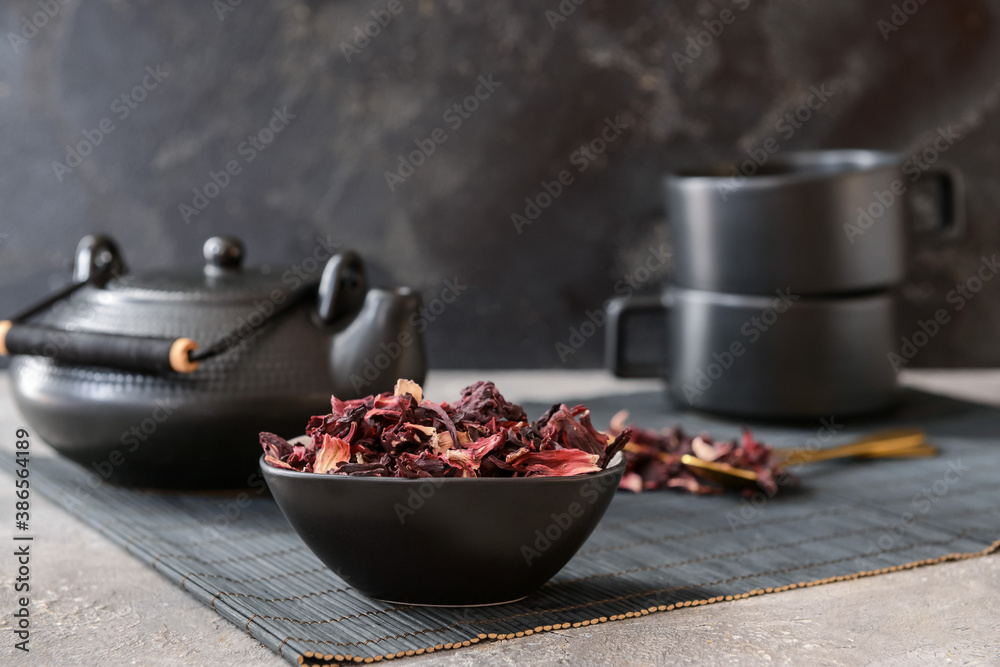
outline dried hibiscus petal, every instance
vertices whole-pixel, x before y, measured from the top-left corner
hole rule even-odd
[[[544,437],[558,443],[561,447],[581,450],[588,453],[597,454],[603,453],[608,443],[607,437],[597,431],[591,424],[588,410],[582,406],[577,406],[571,410],[566,405],[558,405],[551,408],[535,425]],[[578,415],[581,421],[575,420]]]
[[[272,433],[266,432],[260,433],[260,442],[266,453],[273,458],[278,459],[286,457],[292,453],[292,446],[283,438]]]
[[[599,455],[573,449],[562,449],[531,452],[522,450],[507,459],[507,463],[514,467],[516,471],[535,476],[568,476],[595,472],[601,469],[597,464]]]
[[[465,446],[464,449],[471,454],[475,461],[479,462],[487,455],[503,445],[505,438],[504,433],[500,432],[492,436],[482,438]]]
[[[399,380],[393,392],[346,401],[331,396],[331,413],[310,418],[305,435],[290,442],[270,433],[260,434],[267,464],[304,472],[351,476],[462,477],[560,476],[584,474],[602,469],[629,442],[629,431],[610,438],[593,428],[587,408],[556,405],[534,423],[529,423],[522,407],[505,399],[492,382],[479,382],[466,388],[454,405],[426,400],[420,385],[408,380]]]
[[[265,455],[265,461],[272,466],[286,469],[293,470],[291,466],[284,462],[270,455]]]
[[[351,476],[392,476],[387,467],[381,463],[375,463],[344,463],[339,466],[336,471],[337,474],[343,474]]]
[[[456,428],[454,422],[445,410],[442,405],[438,405],[428,401],[424,401],[421,406],[422,407],[435,413],[441,424],[445,426],[454,443],[459,440]]]
[[[630,439],[631,433],[631,429],[625,429],[610,443],[606,447],[599,460],[599,464],[602,468],[606,467],[618,452],[622,451]]]
[[[419,384],[411,380],[405,379],[398,379],[395,385],[393,394],[397,396],[405,394],[409,394],[419,406],[423,399],[422,389]]]
[[[322,445],[317,452],[313,466],[313,472],[322,474],[335,469],[339,464],[350,460],[351,453],[349,444],[343,440],[326,435],[323,435],[324,440]]]
[[[477,477],[476,471],[479,469],[480,464],[468,450],[449,450],[444,455],[446,460],[451,464],[458,467],[460,470],[459,477]]]
[[[757,474],[759,486],[766,492],[773,495],[778,487],[776,480],[779,462],[773,455],[771,447],[756,440],[749,430],[744,430],[740,440],[714,441],[705,433],[693,437],[686,435],[678,425],[658,431],[633,427],[626,429],[627,412],[623,411],[613,417],[609,430],[611,434],[629,434],[629,439],[625,445],[626,473],[618,487],[636,492],[669,488],[680,489],[696,494],[718,494],[723,492],[721,487],[696,475],[686,466],[681,463],[681,456],[691,454],[701,459],[750,470]]]
[[[634,472],[626,472],[623,476],[618,488],[632,491],[639,494],[643,489],[643,478],[638,474]]]
[[[458,417],[457,421],[473,421],[479,423],[487,422],[491,419],[496,419],[502,421],[528,421],[523,409],[520,405],[508,402],[498,391],[494,383],[486,381],[480,381],[464,389],[459,400],[453,408]]]
[[[447,459],[427,452],[422,452],[418,455],[410,453],[400,454],[398,462],[398,471],[397,476],[414,478],[419,477],[433,477],[460,476],[461,471],[459,467],[451,464]]]
[[[486,477],[510,477],[516,474],[514,467],[494,455],[488,455],[480,462],[479,469],[479,476]]]

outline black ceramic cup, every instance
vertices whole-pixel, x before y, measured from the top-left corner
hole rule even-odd
[[[896,375],[887,358],[894,342],[894,302],[891,293],[884,291],[840,298],[809,297],[783,289],[766,296],[730,294],[672,286],[659,294],[614,301],[608,311],[608,363],[614,373],[621,376],[666,375],[670,395],[678,405],[700,410],[752,417],[807,418],[838,416],[872,411],[889,405],[896,391]],[[667,329],[664,364],[638,364],[629,362],[622,341],[629,319],[642,312],[666,315]]]
[[[324,475],[274,468],[260,458],[264,477],[279,507],[296,532],[321,561],[363,595],[385,601],[440,606],[470,606],[502,603],[521,599],[550,579],[569,561],[593,531],[613,498],[625,468],[623,460],[602,471],[578,476],[515,478],[431,478],[417,479]]]
[[[895,153],[861,150],[831,150],[770,155],[762,165],[743,165],[734,177],[732,168],[687,170],[665,177],[665,193],[675,258],[674,283],[684,287],[730,293],[767,294],[787,287],[800,294],[839,294],[881,289],[900,283],[905,273],[904,199],[916,180],[938,182],[938,227],[946,234],[955,234],[963,225],[962,180],[953,168],[905,162]]]
[[[894,288],[905,275],[905,198],[916,180],[937,184],[936,229],[943,235],[957,234],[963,225],[962,180],[954,170],[885,152],[862,150],[833,150],[769,155],[761,148],[760,157],[734,168],[686,170],[666,177],[665,190],[674,251],[673,285],[656,295],[615,300],[609,310],[606,365],[619,376],[666,376],[671,396],[681,405],[703,410],[753,417],[808,418],[873,411],[890,405],[896,391],[895,371],[888,361],[894,339]],[[654,363],[630,363],[626,336],[630,321],[643,312],[667,317],[661,359]]]

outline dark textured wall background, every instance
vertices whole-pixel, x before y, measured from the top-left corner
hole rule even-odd
[[[221,1],[69,0],[33,37],[15,46],[10,40],[43,5],[33,0],[17,0],[0,8],[0,164],[0,314],[7,315],[69,279],[68,265],[79,236],[98,229],[117,237],[132,267],[200,263],[200,245],[214,233],[235,233],[245,239],[251,263],[297,264],[327,235],[364,253],[375,282],[413,285],[432,299],[453,276],[469,287],[429,328],[430,359],[437,366],[560,366],[556,346],[615,290],[669,235],[660,209],[659,174],[685,164],[733,159],[774,135],[783,149],[866,147],[911,151],[923,148],[947,125],[962,127],[961,137],[944,156],[967,175],[968,226],[964,238],[944,242],[931,233],[917,234],[900,324],[903,334],[945,302],[945,294],[997,249],[1000,231],[999,1],[927,0],[886,41],[876,22],[891,19],[893,3],[881,0],[644,2],[588,0],[552,27],[545,10],[559,11],[558,1],[401,0],[402,11],[347,63],[341,45],[387,1],[244,2],[219,16]],[[1000,361],[1000,279],[987,285],[915,359],[913,365],[997,365]],[[390,191],[383,173],[440,126],[448,138],[406,181]],[[58,180],[51,164],[107,116],[116,126],[81,164]],[[510,218],[565,168],[575,180],[519,235]],[[177,209],[232,159],[243,169],[190,223]],[[805,101],[811,86],[825,85],[837,92],[788,139],[774,124]],[[251,163],[239,151],[240,144],[285,106],[295,118]],[[502,84],[455,130],[442,118],[447,108],[474,92],[481,74]],[[735,19],[680,72],[672,57],[728,7]],[[573,153],[616,117],[629,126],[583,173]],[[112,101],[141,82],[150,66],[169,73],[123,121]],[[570,367],[599,365],[603,338],[600,332],[565,360]]]

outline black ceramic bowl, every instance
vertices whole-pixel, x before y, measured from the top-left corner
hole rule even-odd
[[[521,599],[550,579],[571,559],[596,526],[613,497],[625,467],[623,461],[603,471],[571,477],[410,479],[324,475],[273,468],[261,458],[261,469],[275,499],[293,528],[319,559],[363,595],[382,600],[411,604],[459,606],[497,604]]]

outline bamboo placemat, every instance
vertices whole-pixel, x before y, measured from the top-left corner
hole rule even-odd
[[[799,446],[828,427],[837,432],[828,444],[838,444],[867,431],[902,425],[923,427],[942,455],[932,459],[819,464],[800,469],[801,488],[787,490],[775,498],[695,497],[670,492],[618,493],[602,523],[574,559],[547,585],[521,602],[485,608],[431,608],[386,604],[361,597],[318,561],[291,530],[261,484],[241,496],[158,493],[89,484],[86,470],[62,459],[33,457],[32,481],[38,489],[292,663],[373,662],[561,628],[579,626],[850,579],[990,553],[997,549],[1000,525],[1000,413],[998,409],[912,392],[898,410],[877,420],[833,420],[833,424],[759,425],[753,429],[763,440],[778,446]],[[600,425],[622,406],[631,410],[633,422],[650,428],[678,422],[691,430],[706,430],[716,437],[736,436],[740,424],[693,414],[670,414],[658,394],[648,393],[586,401]],[[487,576],[462,563],[463,576]],[[548,406],[527,406],[531,416]]]

